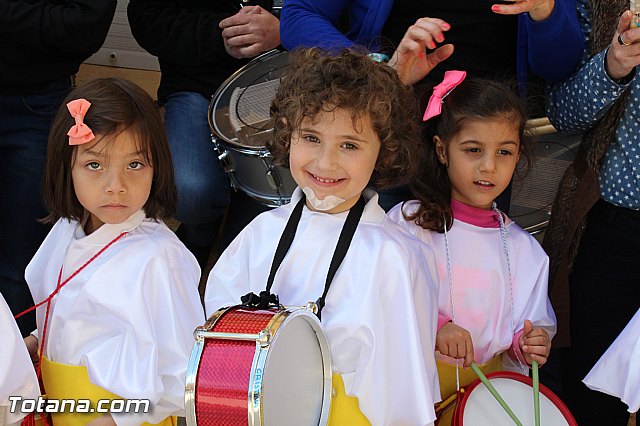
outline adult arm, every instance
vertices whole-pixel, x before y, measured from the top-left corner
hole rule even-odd
[[[627,46],[618,46],[616,42],[591,57],[587,54],[591,48],[586,44],[582,62],[577,72],[565,81],[550,86],[548,91],[547,114],[555,127],[563,133],[576,134],[585,132],[596,124],[630,84],[629,80],[623,81],[613,78],[608,74],[606,65],[608,54],[611,49],[618,51]],[[586,0],[579,0],[578,5],[578,14],[585,38],[589,40],[590,30],[590,19],[588,13]]]
[[[77,53],[89,56],[100,48],[105,39],[115,12],[117,0],[80,0],[61,2],[41,1],[37,2],[0,0],[0,37],[13,42],[26,48],[42,48],[50,50],[58,50],[70,53]]]
[[[309,46],[332,45],[338,47],[347,47],[352,45],[353,41],[337,29],[339,19],[346,12],[349,0],[288,0],[284,2],[281,12],[280,19],[281,27],[280,31],[282,45],[289,50],[299,46]]]
[[[213,62],[222,55],[227,55],[222,36],[222,30],[219,26],[220,21],[235,14],[235,10],[215,12],[207,11],[193,11],[179,5],[182,3],[174,0],[130,0],[127,11],[130,27],[135,38],[140,46],[163,61],[185,65],[198,65],[202,63]]]
[[[286,0],[281,13],[281,37],[283,46],[287,49],[292,49],[299,46],[317,46],[334,49],[348,47],[354,44],[360,44],[375,51],[374,43],[380,35],[393,4],[392,0]],[[349,27],[345,35],[340,31],[338,23],[344,16],[348,16]]]
[[[519,21],[523,28],[527,37],[528,51],[528,62],[531,72],[551,82],[557,82],[563,80],[571,74],[579,63],[584,50],[584,37],[577,17],[575,0],[556,0],[554,9],[548,18],[541,21],[533,20],[530,14],[522,14]]]

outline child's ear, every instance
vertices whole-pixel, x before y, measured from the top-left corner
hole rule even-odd
[[[438,135],[433,136],[433,141],[435,145],[436,151],[436,153],[441,164],[448,166],[446,151],[444,143]]]

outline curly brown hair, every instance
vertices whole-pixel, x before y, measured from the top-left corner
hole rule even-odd
[[[176,209],[177,197],[171,157],[160,113],[150,96],[136,84],[122,78],[101,78],[86,82],[73,90],[66,98],[55,116],[49,136],[46,165],[42,185],[43,200],[50,214],[41,221],[54,224],[60,217],[81,221],[85,211],[76,196],[71,173],[72,166],[75,160],[77,147],[69,145],[67,133],[75,121],[65,105],[72,100],[84,98],[92,104],[85,115],[84,121],[98,137],[95,143],[111,143],[115,138],[105,138],[128,130],[133,133],[141,152],[149,153],[151,158],[147,158],[153,166],[153,177],[150,195],[143,208],[148,218],[163,219],[170,217]]]
[[[354,125],[363,116],[369,115],[374,130],[380,139],[381,145],[375,168],[369,183],[379,190],[408,183],[416,178],[419,165],[417,160],[421,142],[415,97],[411,88],[401,82],[394,69],[383,63],[375,62],[361,50],[345,49],[337,53],[315,48],[304,48],[292,51],[289,56],[289,62],[271,106],[271,115],[275,122],[274,137],[269,146],[276,162],[288,167],[291,138],[295,131],[299,130],[302,122],[306,118],[313,120],[318,113],[345,109],[351,112]]]
[[[520,162],[516,170],[519,177],[524,176],[530,169],[533,158],[533,140],[526,132],[526,124],[527,116],[525,106],[514,90],[508,84],[479,78],[467,78],[444,98],[441,114],[429,120],[424,128],[425,143],[421,161],[422,165],[418,179],[410,185],[412,194],[420,203],[418,210],[412,214],[403,214],[406,220],[414,221],[423,228],[443,233],[445,228],[450,229],[453,223],[453,216],[450,205],[452,188],[446,165],[440,163],[433,139],[437,134],[446,146],[461,129],[467,119],[507,118],[517,126],[520,139]]]

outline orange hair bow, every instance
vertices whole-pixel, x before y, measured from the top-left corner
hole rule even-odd
[[[91,129],[84,123],[84,118],[91,104],[85,99],[81,98],[72,101],[67,104],[67,107],[71,115],[75,120],[75,124],[70,129],[67,134],[69,137],[69,145],[78,145],[86,143],[94,139],[95,136]]]

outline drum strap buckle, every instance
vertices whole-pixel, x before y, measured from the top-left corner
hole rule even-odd
[[[252,292],[248,293],[241,297],[241,301],[244,306],[263,309],[267,309],[273,307],[280,307],[279,299],[277,295],[265,290],[266,291],[261,291],[258,296]]]

